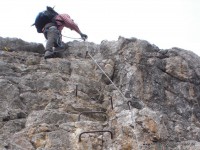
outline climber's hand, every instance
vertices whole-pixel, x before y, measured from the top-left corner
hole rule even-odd
[[[80,35],[83,40],[85,41],[88,37],[86,34],[81,33]]]

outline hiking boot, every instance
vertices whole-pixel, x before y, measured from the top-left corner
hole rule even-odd
[[[54,56],[54,52],[50,51],[46,51],[44,55],[44,59],[53,58]]]

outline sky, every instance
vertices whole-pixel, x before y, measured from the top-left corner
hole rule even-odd
[[[34,23],[35,18],[39,12],[45,10],[47,6],[55,7],[55,10],[59,13],[67,13],[78,25],[82,32],[88,35],[88,41],[100,44],[102,40],[116,41],[120,35],[121,36],[128,38],[134,37],[143,40],[145,40],[157,46],[161,49],[169,49],[173,47],[178,47],[186,50],[190,50],[200,56],[200,0],[97,0],[24,0],[1,0],[0,11],[1,24],[0,27],[0,36],[3,37],[19,38],[25,41],[30,42],[44,43],[46,42],[43,34],[38,34],[35,28],[30,26]],[[80,38],[80,35],[75,32],[67,28],[62,31],[63,35],[74,38]],[[63,42],[73,41],[73,39],[63,37]]]

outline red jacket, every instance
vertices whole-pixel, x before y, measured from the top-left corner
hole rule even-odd
[[[55,19],[58,26],[58,28],[61,32],[63,28],[66,27],[72,30],[74,30],[78,33],[80,34],[81,32],[79,28],[76,23],[72,20],[68,14],[61,14],[57,15]]]

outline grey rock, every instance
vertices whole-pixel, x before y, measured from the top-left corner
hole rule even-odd
[[[102,150],[114,149],[130,150],[159,149],[159,148],[176,150],[177,149],[200,149],[200,111],[199,107],[200,95],[200,59],[197,55],[190,51],[175,47],[167,50],[161,50],[156,46],[146,41],[135,38],[128,39],[120,36],[117,41],[110,41],[104,40],[98,45],[94,43],[74,41],[65,44],[66,49],[62,54],[62,58],[53,58],[46,60],[43,59],[44,48],[41,44],[24,42],[20,39],[10,38],[0,38],[0,139],[0,149],[21,150],[74,150],[91,149]],[[99,131],[92,133],[88,133],[91,131]],[[90,113],[84,114],[85,111]],[[102,71],[106,72],[106,76]],[[81,116],[81,120],[77,119]]]
[[[0,37],[0,48],[1,50],[10,51],[24,51],[33,52],[40,53],[44,53],[44,46],[41,44],[36,43],[32,43],[26,42],[20,39],[16,38],[4,38]]]

